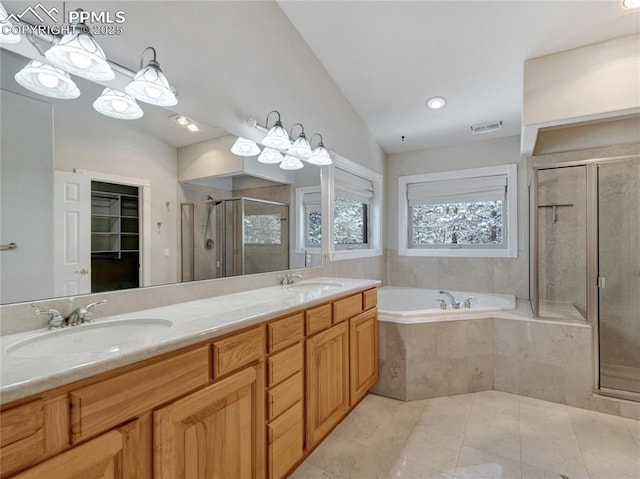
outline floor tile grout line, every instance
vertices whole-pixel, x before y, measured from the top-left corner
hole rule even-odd
[[[465,444],[466,436],[468,428],[471,418],[472,411],[477,398],[477,392],[473,394],[471,402],[466,419],[463,436],[462,442],[460,444],[458,448],[458,453],[456,459],[456,463],[453,474],[454,478],[457,476],[458,468],[460,461],[461,451]]]
[[[591,479],[595,479],[587,466],[584,456],[584,452],[580,443],[578,439],[578,435],[575,427],[573,418],[569,409],[567,405],[565,405],[569,419],[570,424],[576,441],[582,462],[588,477]]]

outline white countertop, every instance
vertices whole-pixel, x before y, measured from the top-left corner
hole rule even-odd
[[[110,370],[137,362],[296,311],[329,301],[352,292],[380,285],[380,281],[374,280],[336,278],[314,278],[305,282],[312,283],[330,282],[341,283],[341,287],[326,290],[304,291],[277,286],[210,298],[97,319],[93,324],[117,320],[146,318],[170,320],[173,324],[142,339],[133,339],[119,344],[117,350],[99,353],[62,351],[36,358],[20,358],[7,352],[17,343],[44,335],[54,334],[65,329],[56,331],[42,329],[0,337],[0,404],[7,403]],[[84,328],[84,324],[74,328]]]

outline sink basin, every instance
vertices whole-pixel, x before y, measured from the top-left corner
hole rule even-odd
[[[7,350],[7,354],[14,357],[27,358],[67,355],[77,353],[94,353],[115,352],[120,350],[120,346],[126,343],[139,341],[171,327],[172,320],[140,318],[127,320],[100,322],[64,328],[33,338],[27,339],[10,346]]]
[[[303,282],[299,283],[295,283],[286,287],[295,291],[305,292],[308,291],[321,291],[333,289],[338,288],[344,286],[340,283],[334,282]]]

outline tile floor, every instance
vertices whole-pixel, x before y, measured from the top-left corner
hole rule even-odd
[[[474,393],[410,402],[404,402],[370,394],[325,440],[294,473],[290,479],[404,478],[427,479],[640,479],[640,421],[632,420],[496,391]]]

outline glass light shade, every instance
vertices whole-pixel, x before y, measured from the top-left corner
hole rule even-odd
[[[144,113],[140,107],[133,98],[125,93],[109,88],[105,88],[100,96],[94,101],[93,106],[95,110],[104,115],[117,119],[132,120],[137,119],[142,117]]]
[[[307,160],[310,163],[319,166],[324,166],[333,164],[328,151],[320,141],[318,146],[314,149],[311,155]]]
[[[266,164],[275,164],[279,163],[283,161],[283,155],[278,151],[271,148],[265,147],[258,157],[258,162]]]
[[[286,170],[297,170],[305,167],[300,159],[286,154],[283,161],[279,165],[281,169]]]
[[[245,157],[254,156],[260,154],[260,149],[256,143],[252,141],[242,137],[238,137],[231,149],[231,152],[236,155]]]
[[[75,32],[64,35],[60,41],[45,53],[45,57],[54,65],[68,72],[87,79],[97,81],[106,81],[114,78],[115,74],[106,60],[106,56],[102,49],[88,31],[84,27]]]
[[[623,3],[623,7],[626,9],[633,9],[640,8],[640,0],[624,0]]]
[[[15,75],[15,80],[23,87],[35,93],[52,98],[63,99],[73,99],[80,96],[80,91],[69,75],[64,71],[42,62],[36,60],[32,60]]]
[[[171,106],[176,105],[178,101],[166,77],[161,70],[159,64],[152,60],[136,74],[133,80],[126,86],[125,91],[138,100],[159,106]]]
[[[21,36],[10,31],[13,29],[13,25],[8,19],[8,13],[0,3],[0,43],[11,44],[19,43]]]
[[[262,142],[265,146],[276,149],[281,150],[289,149],[292,145],[288,134],[282,125],[281,121],[277,121],[274,125],[269,131],[265,137]]]
[[[297,138],[289,149],[288,153],[296,155],[305,157],[309,157],[312,153],[311,146],[304,133],[301,133],[298,138]]]

